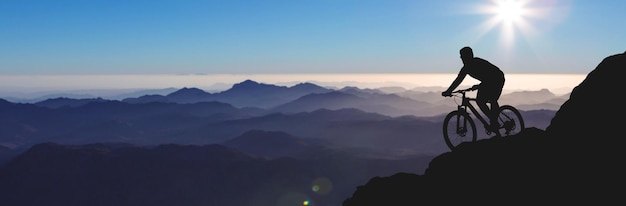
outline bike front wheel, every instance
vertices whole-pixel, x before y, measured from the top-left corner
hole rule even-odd
[[[525,128],[524,121],[519,111],[514,107],[510,105],[504,105],[500,107],[500,111],[498,117],[498,121],[500,125],[499,131],[502,136],[508,136],[517,134],[521,132]]]
[[[457,111],[451,111],[445,118],[443,124],[443,133],[444,139],[448,147],[452,150],[460,144],[464,142],[475,142],[477,139],[477,135],[476,126],[473,120],[468,113]]]

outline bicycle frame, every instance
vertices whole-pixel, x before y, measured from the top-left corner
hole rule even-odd
[[[483,125],[488,125],[488,123],[486,120],[476,108],[471,102],[476,100],[475,98],[471,98],[466,96],[466,92],[470,90],[464,90],[460,92],[458,92],[462,94],[462,100],[461,105],[458,105],[457,108],[458,111],[467,114],[471,114],[467,112],[467,108],[471,109],[470,110]]]

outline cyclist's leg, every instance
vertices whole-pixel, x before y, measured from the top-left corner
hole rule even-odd
[[[490,83],[484,82],[486,83],[481,83],[481,87],[477,94],[477,102],[481,101],[484,108],[480,108],[484,111],[482,112],[489,111],[491,112],[486,113],[490,120],[490,123],[497,123],[497,119],[499,111],[499,105],[498,101],[501,95],[504,84],[504,82],[488,82]],[[491,107],[487,107],[487,103],[489,103]]]
[[[485,125],[487,130],[492,132],[496,132],[496,136],[501,136],[498,129],[500,125],[498,124],[499,106],[497,100],[499,96],[496,89],[495,91],[493,87],[481,87],[478,92],[476,98],[476,102],[479,107],[483,113],[488,119],[490,125]]]
[[[491,100],[490,103],[491,108],[490,109],[490,124],[495,127],[494,125],[500,126],[498,124],[499,106],[499,104],[497,100]]]
[[[491,120],[491,124],[495,126],[493,127],[499,128],[498,122],[498,118],[500,110],[500,107],[498,101],[502,93],[503,88],[504,84],[504,81],[500,82],[499,82],[492,84],[494,85],[490,88],[491,90],[489,96],[489,100],[491,108],[492,113]]]
[[[476,103],[482,112],[488,119],[489,120],[491,120],[493,116],[491,109],[487,103],[489,102],[487,97],[488,97],[486,89],[480,88],[477,93],[476,98]]]

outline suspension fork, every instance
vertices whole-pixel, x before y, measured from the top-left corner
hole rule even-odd
[[[458,111],[460,115],[457,115],[456,118],[457,125],[456,123],[456,129],[457,133],[465,133],[467,130],[467,121],[466,117],[468,117],[466,106],[462,105],[458,105],[457,107],[457,111]],[[463,118],[462,120],[460,119]]]

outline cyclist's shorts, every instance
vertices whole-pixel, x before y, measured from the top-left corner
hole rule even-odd
[[[487,99],[488,102],[493,101],[498,101],[501,95],[503,88],[504,84],[504,80],[500,82],[488,82],[490,83],[485,82],[481,83],[476,96],[477,99]]]

